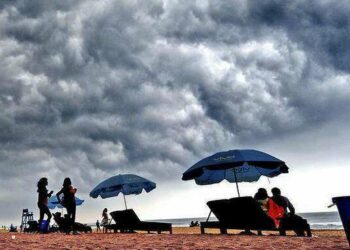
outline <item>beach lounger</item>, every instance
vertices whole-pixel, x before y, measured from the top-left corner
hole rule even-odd
[[[61,216],[61,213],[57,212],[53,214],[53,217],[55,221],[59,228],[59,231],[62,232],[67,232],[69,228],[69,219],[65,218]],[[77,222],[75,222],[73,228],[74,226],[74,230],[75,230],[78,232],[90,233],[92,232],[92,228],[89,226],[88,225]]]
[[[205,233],[206,228],[218,228],[222,234],[226,234],[228,229],[233,229],[244,230],[248,233],[250,230],[265,231],[279,231],[281,235],[285,235],[285,231],[290,230],[294,231],[299,235],[303,235],[306,231],[307,236],[311,236],[311,232],[309,224],[305,220],[298,216],[293,217],[295,221],[288,219],[282,223],[282,220],[280,225],[284,224],[283,228],[278,229],[271,218],[263,211],[258,203],[251,197],[241,197],[229,199],[210,201],[207,204],[211,211],[219,221],[208,221],[200,223],[201,233]]]
[[[111,224],[106,226],[107,230],[113,230],[114,232],[118,232],[118,230],[121,232],[147,231],[148,233],[153,232],[155,232],[160,233],[164,231],[168,231],[171,235],[172,233],[172,224],[168,223],[152,222],[145,222],[140,220],[136,214],[133,209],[126,209],[128,210],[114,211],[110,213],[110,214],[113,219],[115,222],[115,224]]]
[[[27,222],[28,226],[28,227],[23,229],[23,232],[28,233],[34,233],[39,232],[39,226],[38,222],[34,220],[31,220]]]
[[[38,221],[33,220],[26,222],[28,223],[28,227],[23,229],[23,232],[26,233],[40,233],[42,232],[41,230],[40,232],[39,225]],[[49,232],[58,232],[60,231],[58,227],[54,225],[49,227]]]

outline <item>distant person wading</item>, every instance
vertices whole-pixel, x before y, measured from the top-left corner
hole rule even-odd
[[[66,208],[67,212],[67,216],[70,222],[70,228],[67,232],[68,235],[72,229],[74,234],[76,234],[76,232],[74,227],[76,212],[76,207],[75,194],[77,190],[76,188],[73,188],[70,178],[66,177],[64,180],[62,189],[56,194],[58,201]],[[61,199],[60,195],[63,194],[63,198],[61,201]]]

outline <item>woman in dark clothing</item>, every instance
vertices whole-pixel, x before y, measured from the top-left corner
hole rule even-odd
[[[48,185],[48,181],[46,177],[44,177],[40,179],[37,184],[38,200],[37,204],[39,208],[40,212],[39,223],[40,226],[42,222],[45,214],[47,215],[48,219],[47,218],[48,223],[49,223],[52,216],[51,213],[48,208],[48,198],[52,196],[53,191],[49,192],[48,191],[46,187]]]
[[[56,196],[59,202],[65,207],[67,211],[67,215],[70,222],[70,229],[67,233],[68,235],[71,229],[75,235],[76,233],[74,226],[76,211],[76,207],[75,194],[77,190],[76,188],[73,188],[70,178],[66,177],[64,180],[62,189],[56,194]],[[60,195],[63,194],[63,198],[61,201],[61,199]]]
[[[266,189],[262,188],[259,188],[257,193],[254,195],[254,199],[258,202],[262,210],[266,213],[268,213],[269,205],[269,197]],[[260,230],[258,230],[258,235],[262,235],[262,231]]]
[[[258,202],[261,207],[263,211],[267,213],[269,206],[268,208],[269,197],[266,189],[262,188],[259,188],[257,193],[255,194],[254,199]]]

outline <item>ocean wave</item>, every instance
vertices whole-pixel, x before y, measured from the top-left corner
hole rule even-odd
[[[310,224],[311,229],[343,229],[343,227],[341,223],[313,223],[315,224]]]

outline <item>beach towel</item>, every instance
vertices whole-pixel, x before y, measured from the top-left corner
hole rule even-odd
[[[284,209],[284,208],[278,205],[270,198],[268,202],[268,214],[273,220],[276,226],[276,228],[279,228],[281,219],[284,217],[285,210]]]

